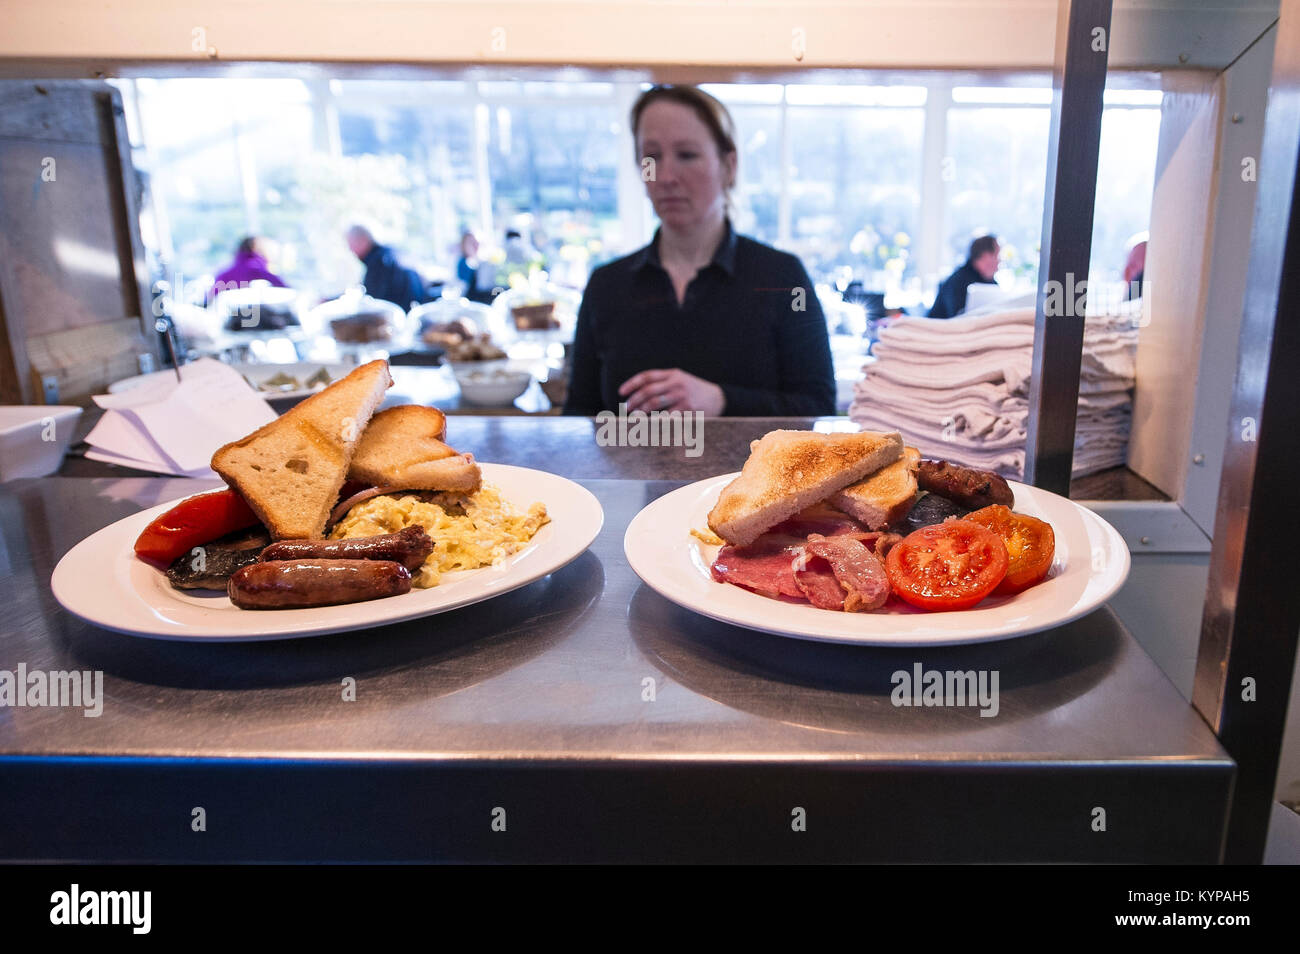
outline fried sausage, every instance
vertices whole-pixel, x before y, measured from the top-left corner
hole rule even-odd
[[[1014,495],[1006,481],[999,475],[990,471],[971,468],[953,464],[946,461],[922,458],[916,474],[919,488],[946,497],[973,510],[996,504],[1012,507],[1014,503]]]
[[[262,562],[293,560],[369,560],[398,562],[411,572],[418,569],[433,551],[434,543],[422,527],[412,525],[397,533],[340,540],[311,539],[307,540],[284,540],[269,545],[262,552],[260,558]]]
[[[269,609],[315,607],[364,601],[407,593],[411,587],[411,574],[402,564],[392,561],[364,560],[322,560],[263,561],[242,567],[231,576],[227,589],[231,602],[242,609]]]

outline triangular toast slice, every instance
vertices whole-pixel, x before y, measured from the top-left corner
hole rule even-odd
[[[854,518],[871,530],[882,530],[906,516],[914,503],[918,489],[916,474],[921,455],[917,448],[907,446],[901,458],[875,472],[865,479],[832,494],[828,499],[830,505]]]
[[[386,360],[366,363],[330,386],[299,403],[276,420],[240,440],[222,447],[213,455],[211,467],[245,498],[276,540],[322,537],[325,525],[346,476],[354,451],[391,381]]]
[[[708,515],[708,526],[721,538],[734,545],[746,545],[778,523],[901,457],[904,445],[898,432],[826,433],[776,429],[755,442],[739,476],[722,490],[717,503]]]
[[[414,405],[404,405],[386,409],[373,416],[351,461],[348,478],[374,486],[418,490],[475,492],[481,484],[481,471],[471,454],[460,454],[444,442],[446,418],[438,409]]]

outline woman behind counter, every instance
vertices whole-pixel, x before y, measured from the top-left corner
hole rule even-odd
[[[812,283],[798,258],[736,233],[727,215],[729,192],[736,180],[737,155],[731,118],[721,102],[692,86],[657,86],[642,94],[630,113],[639,166],[660,225],[649,246],[593,271],[578,316],[566,414],[594,415],[626,401],[629,411],[690,410],[713,416],[811,416],[835,413],[835,386],[826,325]]]

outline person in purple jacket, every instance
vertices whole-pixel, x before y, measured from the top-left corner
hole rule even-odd
[[[264,280],[277,287],[288,287],[282,279],[269,270],[267,261],[260,248],[260,239],[255,236],[248,236],[241,240],[237,248],[233,262],[227,267],[216,275],[213,286],[208,295],[207,300],[210,304],[220,292],[230,289],[247,287],[249,283],[255,280]]]

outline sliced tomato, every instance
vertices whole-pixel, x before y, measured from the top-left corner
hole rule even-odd
[[[917,530],[892,547],[886,558],[886,567],[893,592],[909,604],[924,609],[941,611],[966,609],[976,604],[995,589],[1005,576],[1008,565],[1007,548],[999,536],[981,525],[964,520],[952,520]]]
[[[1054,532],[1049,524],[1035,517],[1014,513],[1004,505],[993,505],[967,514],[963,519],[977,523],[999,535],[1007,547],[1009,564],[1006,576],[995,592],[1000,595],[1008,595],[1020,592],[1042,581],[1050,569],[1054,555]]]
[[[259,520],[243,498],[233,490],[225,489],[188,498],[154,520],[141,534],[134,546],[135,553],[142,558],[168,564],[197,546],[211,542],[231,532],[258,524]]]

